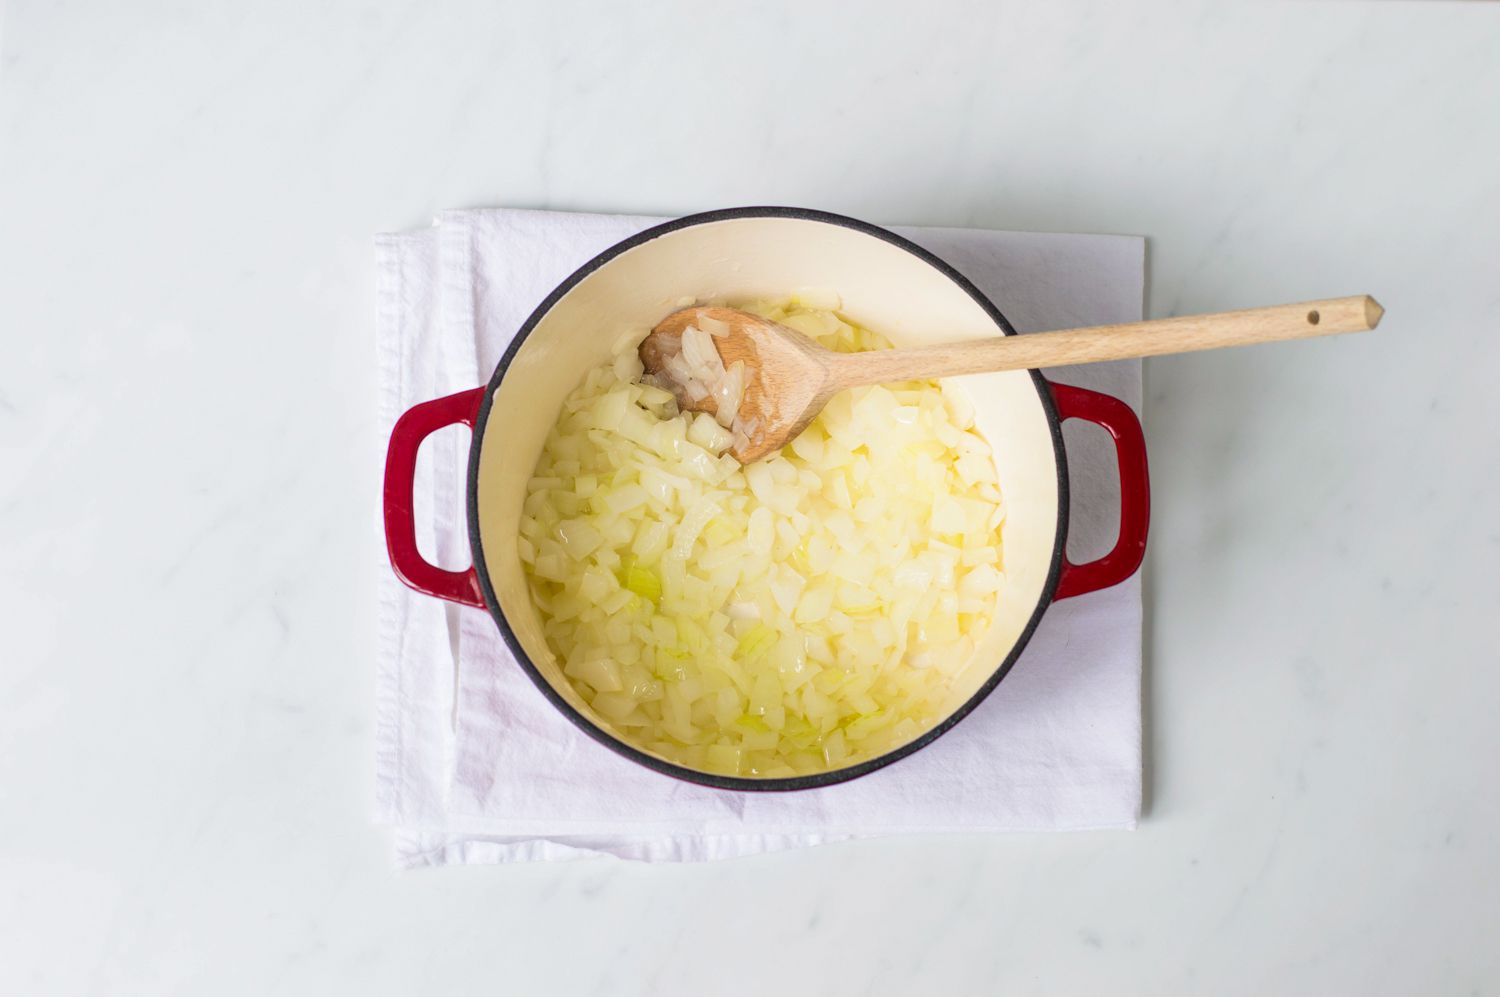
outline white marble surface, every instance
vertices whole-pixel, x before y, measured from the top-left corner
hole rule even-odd
[[[0,994],[784,993],[1480,994],[1500,989],[1500,814],[1497,656],[1500,367],[1500,3],[1026,4],[967,2],[816,4],[440,4],[6,4],[0,24],[0,707]],[[386,831],[370,826],[375,448],[370,233],[420,224],[440,207],[495,204],[671,213],[754,201],[816,205],[877,221],[1148,234],[1153,316],[1371,290],[1390,308],[1378,335],[1148,363],[1147,387],[1156,505],[1148,575],[1149,812],[1136,833],[901,839],[684,868],[606,863],[394,873]]]

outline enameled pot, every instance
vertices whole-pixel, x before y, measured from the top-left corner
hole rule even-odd
[[[572,274],[536,308],[515,336],[486,385],[417,405],[398,419],[389,443],[384,486],[384,518],[391,564],[402,580],[417,591],[488,611],[522,668],[563,715],[604,746],[668,776],[729,790],[793,790],[833,784],[869,773],[926,746],[968,714],[1008,674],[1050,603],[1118,584],[1136,571],[1144,554],[1149,512],[1148,472],[1142,429],[1128,405],[1108,395],[1046,381],[1036,370],[960,378],[976,410],[977,426],[991,444],[1008,513],[1003,530],[1005,578],[994,623],[970,666],[955,681],[944,717],[912,740],[876,757],[813,774],[781,778],[732,777],[683,767],[629,744],[575,692],[546,644],[519,560],[517,537],[525,486],[564,399],[590,369],[606,361],[621,325],[651,326],[684,298],[777,298],[804,288],[833,289],[850,319],[886,334],[898,347],[1015,333],[1005,318],[968,280],[938,258],[887,230],[842,216],[811,210],[757,207],[708,212],[659,225],[613,246]],[[412,499],[416,454],[424,437],[454,423],[472,427],[467,477],[467,510],[473,568],[446,571],[423,560],[416,546]],[[1065,556],[1070,500],[1061,422],[1072,417],[1102,425],[1115,440],[1121,484],[1120,536],[1113,549],[1100,560],[1074,565]]]

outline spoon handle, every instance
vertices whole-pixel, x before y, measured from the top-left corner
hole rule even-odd
[[[1218,313],[987,339],[914,348],[838,355],[829,365],[830,384],[843,388],[876,383],[1018,369],[1031,369],[1161,355],[1368,330],[1376,326],[1385,310],[1370,296],[1362,295]]]

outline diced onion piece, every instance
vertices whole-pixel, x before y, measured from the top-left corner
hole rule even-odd
[[[759,620],[763,616],[758,604],[752,601],[741,600],[727,604],[725,610],[731,619],[738,620]]]
[[[586,682],[598,691],[618,691],[622,686],[618,665],[614,661],[606,659],[596,659],[568,665],[565,669],[565,674]]]
[[[606,691],[597,693],[591,702],[593,706],[607,717],[616,721],[622,720],[632,713],[638,705],[637,700],[629,695],[621,692]]]
[[[625,586],[628,590],[654,603],[660,600],[662,589],[660,578],[648,568],[633,564],[627,571]]]
[[[698,413],[693,416],[687,431],[687,439],[697,445],[715,453],[722,453],[733,441],[732,434],[718,423],[714,417],[704,413]]]
[[[698,328],[716,338],[727,336],[731,330],[728,323],[701,314],[696,320]]]

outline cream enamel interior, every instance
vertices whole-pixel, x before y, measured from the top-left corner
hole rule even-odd
[[[519,559],[516,542],[525,486],[565,397],[593,367],[609,359],[611,346],[624,326],[651,326],[684,298],[781,298],[805,288],[835,290],[850,318],[889,337],[897,347],[999,335],[1002,331],[960,286],[922,259],[873,235],[830,222],[798,218],[746,217],[701,223],[666,233],[614,257],[579,282],[546,313],[514,357],[494,396],[481,451],[477,491],[480,538],[492,584],[511,629],[549,684],[569,703],[604,731],[615,732],[574,691],[544,640]],[[1058,523],[1058,456],[1033,380],[1025,371],[958,378],[974,405],[978,427],[992,446],[1008,515],[1002,531],[1006,585],[1000,594],[995,623],[952,693],[945,718],[971,697],[1010,653],[1036,608],[1051,565]]]

